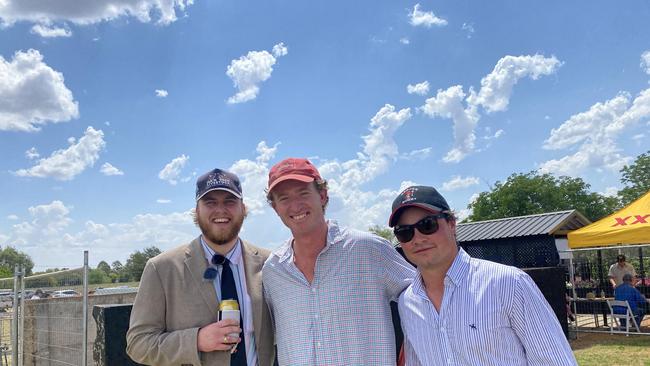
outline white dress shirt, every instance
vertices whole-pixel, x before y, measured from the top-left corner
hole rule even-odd
[[[242,255],[242,244],[239,238],[234,247],[225,256],[230,262],[230,267],[233,273],[239,302],[240,310],[244,323],[242,327],[246,349],[247,366],[257,366],[257,358],[254,335],[253,318],[251,300],[247,289],[244,266]],[[215,266],[211,264],[212,257],[215,253],[207,244],[201,235],[201,243],[203,247],[206,258],[210,266],[212,266],[219,272],[213,283],[217,294],[217,302],[221,301],[221,283],[222,265]]]
[[[555,314],[536,285],[526,273],[516,268],[488,261],[472,258],[461,247],[444,280],[444,292],[439,311],[435,309],[428,296],[420,273],[399,298],[399,311],[405,336],[405,357],[407,366],[454,365],[482,366],[535,365],[543,366],[560,365],[576,365],[576,361]]]

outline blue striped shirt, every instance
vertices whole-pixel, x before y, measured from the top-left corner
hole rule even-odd
[[[399,310],[405,338],[405,350],[406,366],[454,365],[546,365],[576,365],[576,360],[554,313],[536,285],[528,275],[519,269],[488,261],[472,258],[461,247],[444,280],[444,293],[439,313],[430,301],[420,275],[415,278],[413,283],[399,298]]]
[[[336,222],[329,221],[326,246],[317,257],[313,280],[310,284],[294,262],[291,238],[268,258],[263,269],[263,282],[266,299],[273,317],[279,364],[295,366],[306,365],[390,365],[394,366],[396,357],[394,333],[389,302],[396,299],[411,282],[416,272],[387,241],[369,233],[340,228]]]

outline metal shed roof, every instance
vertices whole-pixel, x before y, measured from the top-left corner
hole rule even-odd
[[[457,224],[457,240],[460,242],[519,237],[537,235],[565,235],[570,231],[583,227],[592,222],[585,217],[577,210],[569,210],[540,214],[506,218],[466,223]]]

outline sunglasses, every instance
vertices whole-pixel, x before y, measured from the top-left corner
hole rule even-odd
[[[433,234],[437,231],[439,227],[437,219],[440,218],[447,218],[449,214],[443,213],[438,214],[429,216],[423,218],[414,224],[408,225],[396,225],[393,231],[395,236],[400,243],[406,243],[412,240],[415,234],[414,230],[417,229],[421,233],[425,235],[429,235]]]

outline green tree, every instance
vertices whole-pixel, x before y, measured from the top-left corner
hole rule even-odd
[[[3,267],[7,269],[13,274],[14,268],[16,264],[23,266],[24,271],[27,276],[31,275],[33,270],[34,264],[30,256],[23,252],[18,251],[14,248],[10,246],[6,246],[4,249],[0,249],[0,267]]]
[[[393,244],[394,246],[397,242],[397,241],[391,229],[387,227],[383,227],[379,225],[375,225],[369,228],[370,232],[383,238],[387,240]]]
[[[480,193],[477,199],[467,206],[473,213],[468,217],[468,221],[477,221],[550,212],[564,210],[577,209],[591,220],[595,221],[611,213],[620,207],[618,199],[589,191],[590,186],[580,178],[573,178],[564,176],[556,178],[550,174],[539,174],[536,170],[525,174],[521,173],[511,175],[504,183],[498,181],[490,191]]]
[[[100,284],[109,283],[111,279],[110,280],[109,274],[106,274],[102,269],[96,268],[98,269],[90,269],[88,275],[88,283],[91,284]]]
[[[126,272],[122,263],[118,260],[112,262],[111,267],[112,271],[110,275],[112,282],[128,282],[129,280],[129,276]]]
[[[143,249],[145,250],[141,251],[136,251],[130,255],[124,267],[124,271],[128,274],[130,281],[140,281],[140,279],[146,263],[150,259],[161,253],[160,249],[154,246]]]
[[[107,277],[112,271],[111,266],[106,262],[104,261],[100,261],[97,266],[97,270],[98,270],[102,271]]]
[[[622,176],[620,181],[626,186],[618,192],[619,197],[623,206],[627,205],[637,199],[650,190],[650,151],[646,152],[646,153],[639,155],[631,165],[623,167],[620,172]]]

